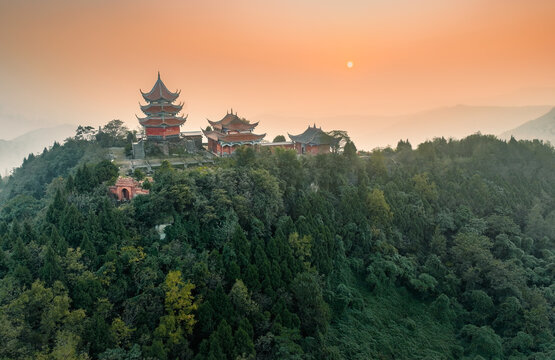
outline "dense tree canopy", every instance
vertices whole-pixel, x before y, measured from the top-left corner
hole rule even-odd
[[[113,139],[127,140],[116,123],[103,129],[112,139],[84,136],[93,130],[82,128],[76,138],[27,159],[24,165],[0,183],[0,359],[413,359],[550,359],[555,355],[554,328],[555,150],[537,141],[504,142],[489,136],[474,135],[459,141],[439,139],[413,147],[402,140],[395,149],[376,150],[360,158],[350,140],[344,152],[298,158],[294,152],[278,149],[272,154],[240,149],[235,156],[217,161],[214,165],[177,170],[166,161],[154,174],[150,195],[137,196],[130,202],[118,203],[107,191],[119,170],[104,158],[106,146],[114,146]]]

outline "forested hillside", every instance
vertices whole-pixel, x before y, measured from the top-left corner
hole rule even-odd
[[[39,153],[45,146],[49,146],[56,141],[62,141],[68,137],[72,136],[74,132],[74,127],[70,125],[60,125],[54,127],[37,129],[30,131],[11,140],[0,139],[0,173],[3,176],[11,172],[12,169],[20,166],[24,157],[31,153]],[[1,136],[5,136],[10,135],[10,131],[5,131]],[[2,123],[14,123],[7,120],[1,119]]]
[[[343,153],[301,157],[292,152],[258,153],[246,148],[212,166],[177,170],[166,163],[155,173],[150,195],[136,196],[132,202],[117,204],[106,188],[114,181],[118,169],[103,158],[104,150],[95,142],[75,139],[27,159],[21,168],[0,184],[0,359],[486,359],[554,359],[555,345],[553,340],[555,292],[555,149],[536,141],[504,142],[489,136],[474,135],[459,141],[439,139],[413,147],[401,141],[395,150],[387,149],[359,156],[350,142]],[[160,224],[168,224],[163,237],[157,229]]]

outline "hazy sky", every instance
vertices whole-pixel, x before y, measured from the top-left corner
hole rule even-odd
[[[139,114],[140,89],[149,91],[159,70],[167,86],[172,90],[179,89],[189,118],[183,130],[196,130],[207,125],[205,118],[219,120],[231,106],[240,115],[261,123],[260,130],[274,132],[279,128],[294,133],[304,130],[306,123],[263,124],[265,116],[316,117],[361,114],[396,114],[460,103],[489,103],[497,105],[543,102],[532,95],[545,88],[555,88],[555,0],[240,0],[122,1],[0,0],[0,119],[5,130],[11,121],[36,125],[56,123],[101,124],[115,118],[123,119],[131,128],[136,126],[135,114]],[[326,128],[341,128],[340,122],[321,125]],[[350,70],[346,65],[349,60],[355,63]],[[0,134],[0,138],[11,138],[6,134]],[[522,94],[521,99],[509,94]]]

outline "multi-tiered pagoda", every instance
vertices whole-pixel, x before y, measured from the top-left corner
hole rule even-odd
[[[247,145],[253,146],[260,143],[266,134],[254,134],[253,131],[259,122],[251,123],[244,119],[239,118],[236,113],[234,114],[232,110],[231,113],[227,113],[221,120],[216,122],[208,120],[212,128],[212,131],[203,131],[208,141],[208,150],[215,154],[220,156],[232,154],[238,146]]]
[[[141,92],[144,99],[147,103],[146,105],[141,105],[141,109],[147,117],[141,118],[137,117],[140,123],[144,128],[146,136],[148,140],[157,140],[178,139],[180,135],[180,126],[186,121],[186,117],[182,117],[178,115],[184,104],[175,105],[174,102],[179,96],[179,91],[173,92],[169,91],[162,81],[158,71],[158,78],[151,91],[147,93]]]

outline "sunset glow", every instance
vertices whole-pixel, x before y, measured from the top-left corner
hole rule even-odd
[[[545,91],[551,92],[555,85],[555,2],[550,0],[510,1],[493,0],[415,1],[403,0],[392,2],[358,1],[225,1],[72,1],[2,1],[0,15],[0,42],[2,49],[0,72],[0,115],[38,124],[65,123],[98,125],[117,117],[135,129],[141,90],[151,86],[159,69],[169,88],[182,90],[180,99],[185,102],[184,113],[190,115],[186,127],[197,130],[209,119],[218,119],[230,106],[238,110],[240,115],[261,123],[264,132],[275,135],[287,129],[296,133],[307,126],[309,119],[350,115],[395,115],[437,107],[462,104],[513,105],[548,105]],[[278,123],[272,119],[277,116],[302,119]],[[344,60],[345,53],[357,57],[356,72],[344,69],[355,69],[353,60]],[[325,128],[335,128],[346,125],[330,119]],[[353,133],[357,124],[352,123],[345,129]],[[369,122],[364,127],[383,126]]]
[[[0,0],[0,360],[31,359],[103,360],[116,359],[202,360],[349,359],[443,359],[524,360],[553,358],[555,348],[555,0]]]

